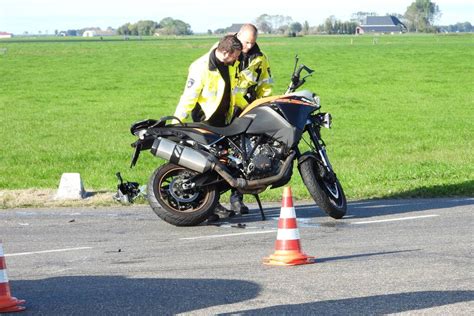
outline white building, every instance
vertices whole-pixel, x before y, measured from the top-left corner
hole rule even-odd
[[[13,36],[13,34],[5,32],[0,32],[0,39],[3,38],[12,38]]]
[[[85,37],[92,37],[97,36],[97,34],[95,30],[88,30],[84,32],[82,36]]]

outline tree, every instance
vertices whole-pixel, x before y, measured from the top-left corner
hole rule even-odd
[[[145,36],[149,36],[154,35],[158,29],[161,34],[174,35],[188,35],[192,34],[190,27],[190,25],[180,20],[176,20],[168,16],[158,23],[154,21],[150,20],[141,20],[134,24],[128,23],[121,26],[117,29],[117,34],[122,35]]]
[[[143,36],[149,36],[154,35],[156,29],[158,25],[158,23],[150,20],[141,20],[136,23],[136,26],[138,35]]]
[[[290,24],[289,29],[291,32],[298,33],[302,31],[303,30],[303,26],[299,22],[295,22]]]
[[[288,16],[278,15],[274,15],[262,14],[255,20],[255,24],[260,31],[264,33],[285,32],[288,28],[291,22],[292,22],[292,18]]]
[[[357,22],[349,21],[344,21],[338,20],[333,16],[331,16],[326,19],[324,24],[320,25],[316,28],[315,28],[314,32],[318,33],[337,34],[355,34],[356,29],[358,25],[358,23]]]
[[[308,21],[305,21],[303,25],[303,34],[305,35],[309,34],[310,27]]]
[[[405,20],[409,31],[420,32],[431,32],[435,31],[434,23],[441,15],[438,5],[437,5],[429,0],[415,0],[407,9],[405,13]]]
[[[219,29],[214,30],[214,34],[224,34],[226,31],[227,30],[223,28],[219,28]]]
[[[334,15],[332,15],[326,19],[324,25],[324,31],[328,34],[334,34],[335,32],[335,27],[336,19]]]
[[[470,22],[466,22],[462,23],[459,22],[453,25],[445,26],[441,27],[446,31],[451,32],[470,32],[474,31],[474,29]]]
[[[130,23],[127,23],[121,26],[117,29],[117,34],[120,35],[130,35]]]
[[[138,31],[137,24],[129,24],[128,27],[129,35],[136,36],[138,36]]]
[[[257,27],[261,32],[266,33],[272,33],[273,30],[271,24],[267,21],[269,21],[269,15],[265,14],[263,14],[256,18],[255,23]]]
[[[193,34],[190,25],[180,20],[171,18],[172,17],[168,17],[163,19],[162,19],[159,24],[160,24],[160,33],[166,34],[169,35],[189,35]]]
[[[266,22],[263,22],[258,25],[258,30],[259,28],[260,32],[265,33],[270,33],[268,34],[272,33],[272,28],[270,24]]]

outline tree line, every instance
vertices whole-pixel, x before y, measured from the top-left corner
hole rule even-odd
[[[358,25],[363,24],[368,16],[375,16],[379,14],[372,12],[357,12],[352,15],[350,21],[346,21],[338,20],[335,16],[331,16],[326,19],[323,24],[315,26],[309,26],[307,20],[302,24],[293,21],[290,17],[278,15],[271,15],[263,14],[254,21],[261,32],[271,34],[289,34],[293,33],[310,34],[354,34]],[[441,15],[441,11],[436,3],[429,0],[416,0],[409,5],[404,14],[394,13],[387,13],[386,15],[394,16],[401,20],[406,26],[409,32],[437,32],[442,29],[434,24]],[[472,26],[468,23],[459,23],[448,28],[444,27],[447,31],[455,30],[463,31],[472,30]]]
[[[174,19],[170,17],[162,19],[159,23],[151,20],[142,20],[135,23],[127,23],[121,26],[117,30],[117,34],[120,35],[145,36],[151,36],[156,34],[161,35],[192,35],[193,33],[190,25],[178,19]]]
[[[262,14],[253,21],[261,33],[292,36],[314,34],[355,34],[357,26],[365,23],[367,17],[379,15],[374,12],[358,12],[351,15],[350,21],[342,21],[333,16],[328,17],[322,24],[314,26],[310,26],[307,20],[302,23],[294,21],[290,16]],[[394,13],[387,13],[386,15],[394,16],[404,23],[409,32],[470,32],[474,31],[471,23],[467,22],[446,26],[436,26],[436,22],[441,15],[441,11],[436,3],[429,0],[416,0],[409,5],[404,14]],[[158,22],[150,20],[142,20],[135,23],[127,23],[119,27],[115,32],[119,35],[143,36],[162,35],[192,35],[193,33],[189,24],[181,20],[167,17]],[[208,29],[208,34],[225,34],[229,32],[231,28],[220,28],[213,31]],[[81,35],[85,29],[79,30],[68,30],[66,35]]]
[[[472,24],[469,22],[464,22],[462,23],[458,23],[451,25],[444,26],[440,26],[440,30],[446,32],[474,32],[474,28]]]

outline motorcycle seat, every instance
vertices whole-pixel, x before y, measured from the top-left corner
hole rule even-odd
[[[231,124],[225,127],[218,127],[212,126],[202,122],[196,123],[189,123],[185,124],[185,127],[196,128],[207,130],[212,132],[226,137],[240,134],[246,131],[252,121],[252,118],[246,117],[241,117],[235,119]]]

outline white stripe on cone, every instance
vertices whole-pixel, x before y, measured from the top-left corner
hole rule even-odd
[[[296,218],[295,208],[293,207],[282,207],[281,210],[280,214],[280,218]]]
[[[0,283],[6,283],[8,282],[8,278],[6,270],[0,270]]]
[[[300,237],[298,229],[278,229],[277,236],[277,240],[296,240],[300,239]]]

